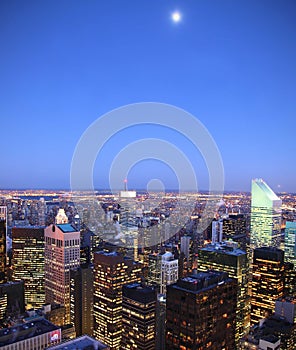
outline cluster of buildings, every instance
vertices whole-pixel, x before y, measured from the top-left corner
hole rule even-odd
[[[282,222],[282,202],[262,179],[257,179],[252,182],[250,213],[220,209],[210,226],[202,232],[197,230],[201,205],[197,204],[190,222],[165,240],[151,246],[140,246],[138,239],[148,226],[157,226],[173,208],[175,200],[166,202],[161,211],[154,208],[151,214],[140,215],[139,209],[133,212],[127,205],[120,208],[111,200],[104,202],[107,222],[105,236],[113,236],[114,245],[110,239],[106,241],[88,231],[83,222],[69,205],[56,211],[54,219],[48,221],[46,206],[38,217],[45,221],[31,225],[9,225],[7,206],[0,206],[0,349],[141,349],[145,350],[164,349],[204,349],[223,350],[244,349],[257,350],[296,349],[296,222],[290,221]],[[9,229],[12,242],[12,254],[8,256],[6,247],[7,229]],[[118,245],[119,239],[132,244]]]

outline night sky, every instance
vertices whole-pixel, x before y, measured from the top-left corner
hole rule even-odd
[[[296,2],[292,0],[186,0],[181,1],[141,0],[132,1],[92,0],[41,0],[32,1],[0,0],[0,89],[1,157],[0,188],[69,188],[71,161],[75,147],[84,131],[98,118],[111,110],[127,104],[151,101],[174,105],[189,112],[202,122],[215,140],[224,164],[226,190],[250,190],[252,178],[262,177],[276,191],[296,192],[295,132],[296,128]],[[192,162],[201,189],[207,189],[208,173],[202,158],[190,144],[170,130],[157,126],[135,126],[113,136],[97,159],[94,170],[94,183],[97,188],[108,188],[108,172],[113,158],[127,144],[147,137],[166,139],[184,152]],[[176,188],[178,176],[166,165],[158,160],[149,159],[134,166],[128,176],[129,188],[145,188],[149,179],[160,178],[167,188]],[[179,23],[174,23],[170,16],[177,9],[183,17]]]

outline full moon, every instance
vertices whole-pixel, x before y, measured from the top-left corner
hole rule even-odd
[[[173,22],[178,23],[176,22],[180,22],[181,18],[181,14],[177,11],[173,12],[175,13],[172,13],[171,19],[172,17]]]

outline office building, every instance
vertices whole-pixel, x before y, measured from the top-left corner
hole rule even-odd
[[[285,232],[285,245],[284,243],[285,249],[285,261],[293,264],[294,266],[295,271],[296,269],[296,222],[291,222],[287,221],[286,223]]]
[[[108,252],[102,251],[94,253],[94,337],[110,346],[110,350],[115,350],[120,349],[121,339],[123,329],[122,326],[122,285],[135,282],[140,282],[142,269],[140,264],[136,263],[131,259],[125,258],[120,254],[116,252]]]
[[[71,323],[75,325],[76,337],[86,334],[92,336],[93,334],[93,270],[92,266],[86,265],[81,265],[80,267],[70,271],[70,304]]]
[[[167,290],[166,327],[166,348],[171,350],[173,349],[192,350],[190,349],[233,350],[235,347],[235,313],[236,305],[237,285],[235,280],[228,277],[227,273],[214,271],[202,272],[180,279],[175,284],[168,286]]]
[[[210,244],[198,251],[198,270],[201,271],[214,270],[227,272],[229,276],[237,281],[236,312],[236,344],[238,348],[240,338],[248,331],[249,325],[248,276],[248,261],[246,252],[236,248],[237,244],[229,243],[225,242],[220,244]]]
[[[260,320],[269,316],[274,312],[275,306],[275,301],[279,298],[283,297],[284,289],[284,279],[285,275],[284,264],[284,253],[282,250],[272,247],[262,247],[254,250],[253,259],[252,289],[251,304],[251,324],[257,324]]]
[[[228,240],[232,240],[238,243],[238,248],[239,248],[245,251],[247,250],[247,219],[246,215],[240,214],[229,214],[228,218],[223,219],[223,239]]]
[[[67,218],[62,209],[60,209],[56,219],[56,224],[53,224],[45,228],[45,303],[56,303],[65,306],[66,314],[65,319],[66,323],[70,323],[70,270],[80,266],[80,234],[71,224],[67,223]]]
[[[8,318],[13,318],[17,317],[25,311],[24,285],[23,281],[18,281],[14,282],[8,282],[0,284],[0,329],[2,324],[4,324]]]
[[[257,349],[259,350],[263,349],[270,350],[270,349],[295,350],[296,338],[296,329],[295,298],[288,298],[284,297],[276,301],[275,306],[275,313],[269,317],[260,321],[260,323],[250,328],[250,332],[241,339],[241,345],[240,349],[245,350],[253,350]],[[263,345],[267,345],[264,348]]]
[[[25,298],[25,302],[28,308],[39,308],[44,304],[45,300],[44,277],[44,227],[21,227],[23,228],[12,227],[12,258],[13,280],[24,280]]]
[[[282,201],[262,179],[256,179],[252,181],[251,206],[251,223],[250,246],[252,250],[259,247],[268,246],[279,247],[281,235],[281,209]]]
[[[124,285],[122,293],[122,326],[123,330],[121,348],[126,349],[151,350],[155,350],[155,335],[156,299],[157,295],[155,287],[142,286],[140,283],[131,283],[133,284]]]
[[[7,226],[7,208],[4,206],[0,206],[0,283],[4,283],[6,280],[6,246]]]

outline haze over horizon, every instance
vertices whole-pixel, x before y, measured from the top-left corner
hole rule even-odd
[[[296,108],[296,3],[292,0],[281,2],[274,0],[239,2],[234,0],[224,1],[139,1],[120,2],[116,1],[37,1],[3,0],[0,4],[0,43],[2,50],[0,58],[0,107],[2,151],[1,156],[0,189],[55,189],[70,188],[70,167],[75,148],[82,134],[97,118],[114,109],[128,104],[150,101],[170,104],[186,110],[200,120],[215,140],[224,164],[225,191],[250,191],[252,178],[263,178],[275,192],[296,192],[295,176],[296,172],[295,152]],[[171,129],[160,126],[147,125],[130,127],[111,137],[98,155],[94,168],[94,188],[108,188],[109,170],[114,158],[128,144],[144,138],[164,139],[173,144],[188,157],[196,174],[199,189],[207,190],[209,181],[205,161],[188,140]],[[167,189],[178,187],[178,176],[168,164],[154,159],[146,159],[133,166],[128,175],[130,188],[145,188],[150,179],[159,178]],[[172,22],[171,14],[177,10],[181,13],[181,22]],[[122,180],[126,174],[118,174]]]

